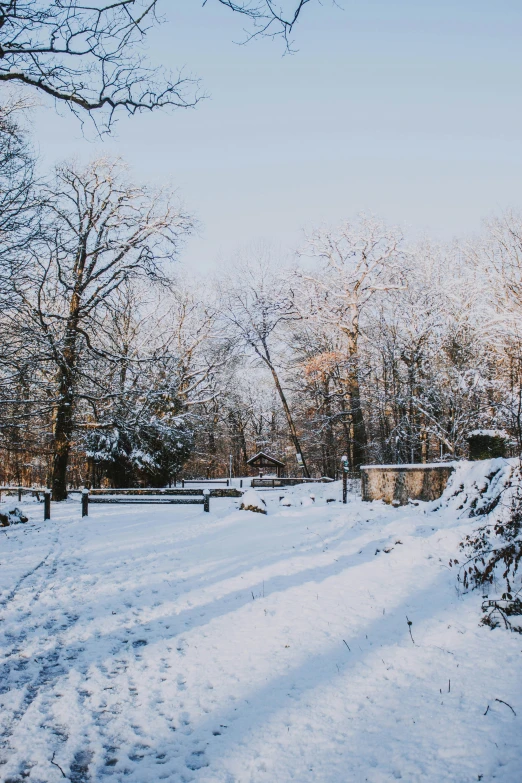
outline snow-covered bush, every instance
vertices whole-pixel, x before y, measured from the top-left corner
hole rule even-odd
[[[164,486],[174,474],[178,473],[189,456],[193,442],[193,434],[182,415],[166,414],[162,416],[152,415],[146,423],[122,422],[121,426],[89,433],[85,440],[86,455],[100,467],[116,486],[124,487],[137,483],[140,479],[146,484],[152,486]]]
[[[136,434],[135,445],[131,454],[131,459],[135,468],[141,473],[145,475],[146,482],[152,486],[164,486],[174,474],[178,474],[189,456],[193,443],[193,434],[182,415],[166,414],[162,416],[156,415],[152,416],[146,424],[142,426]]]
[[[466,590],[491,584],[498,593],[498,597],[485,600],[483,607],[485,624],[495,627],[503,621],[506,628],[522,632],[522,602],[519,597],[522,592],[522,575],[520,569],[522,562],[522,465],[514,460],[495,459],[474,463],[464,463],[458,467],[441,499],[440,505],[452,506],[465,517],[484,517],[484,524],[466,536],[459,546],[466,560],[452,559],[449,566],[458,566],[458,579]]]
[[[473,460],[481,460],[506,456],[506,449],[509,437],[505,432],[498,430],[491,430],[479,429],[471,432],[468,436],[469,457]]]
[[[244,493],[240,507],[241,510],[246,510],[258,513],[267,514],[266,504],[262,497],[255,490],[251,489]]]
[[[132,451],[131,437],[125,426],[114,426],[110,428],[91,431],[84,436],[84,445],[86,456],[110,479],[114,486],[123,487],[131,485],[133,479],[130,455]]]
[[[0,513],[0,527],[5,527],[16,524],[25,524],[28,520],[28,519],[17,506],[11,510],[6,513]]]

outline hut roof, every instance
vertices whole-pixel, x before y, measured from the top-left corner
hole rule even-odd
[[[254,456],[247,460],[247,465],[253,465],[259,461],[264,461],[271,465],[277,466],[284,467],[285,463],[261,451],[254,455]]]

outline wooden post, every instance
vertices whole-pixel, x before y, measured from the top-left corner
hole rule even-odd
[[[243,486],[243,479],[240,479],[240,490]]]
[[[227,479],[226,484],[227,487],[229,487],[229,479]]]
[[[185,484],[184,480],[183,478],[181,482],[182,488],[184,488]]]
[[[44,521],[51,519],[51,490],[47,488],[44,492]]]
[[[22,487],[19,486],[18,489],[18,501],[21,502],[22,498]]]
[[[203,490],[204,502],[204,510],[205,512],[209,512],[209,505],[210,491],[208,490]]]
[[[88,516],[89,498],[89,493],[88,489],[82,489],[81,504],[82,518]]]

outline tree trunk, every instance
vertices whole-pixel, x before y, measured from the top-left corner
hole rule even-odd
[[[61,501],[67,499],[67,473],[73,428],[73,395],[71,379],[68,369],[63,369],[59,372],[61,376],[59,385],[60,397],[55,413],[53,455],[52,484],[52,496],[54,501]]]
[[[325,377],[323,381],[323,408],[325,419],[324,458],[324,476],[335,477],[336,467],[336,460],[335,437],[334,433],[331,403],[329,378]]]
[[[262,340],[263,351],[261,351],[258,345],[252,344],[253,348],[269,369],[271,373],[285,413],[290,432],[291,439],[296,450],[296,454],[300,455],[302,460],[303,476],[310,479],[310,475],[304,457],[302,453],[296,429],[290,409],[276,370],[271,360],[270,353],[266,341]]]
[[[356,363],[354,367],[350,372],[348,380],[348,388],[351,408],[352,426],[352,449],[353,469],[358,470],[366,460],[367,434],[361,403],[359,381]]]
[[[73,407],[75,400],[75,380],[77,360],[77,338],[79,322],[79,311],[80,299],[78,291],[79,285],[77,280],[76,288],[72,295],[69,310],[69,316],[65,332],[64,346],[58,372],[58,402],[55,413],[54,428],[53,468],[52,477],[52,492],[53,500],[58,501],[67,500],[67,470],[74,427],[73,422]]]
[[[303,470],[303,476],[309,478],[310,476],[304,457],[302,453],[297,433],[291,412],[281,385],[276,370],[268,360],[266,365],[268,365],[272,374],[276,388],[280,397],[281,401],[287,420],[290,431],[292,441],[296,450],[296,453],[301,455]]]
[[[351,470],[358,470],[366,460],[367,434],[361,403],[359,376],[359,357],[358,350],[359,328],[359,316],[357,306],[353,304],[351,322],[352,328],[343,330],[348,339],[348,376],[344,382],[350,403],[351,425]]]
[[[230,439],[232,444],[233,462],[233,470],[236,476],[243,474],[246,468],[247,450],[243,424],[239,413],[235,413],[231,411],[228,416],[229,421]]]

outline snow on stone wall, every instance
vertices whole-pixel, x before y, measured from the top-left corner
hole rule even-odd
[[[405,505],[410,500],[416,500],[431,501],[441,496],[454,469],[454,463],[443,464],[424,464],[373,466],[365,466],[361,467],[362,485],[362,496],[365,501],[381,500],[396,505]]]

